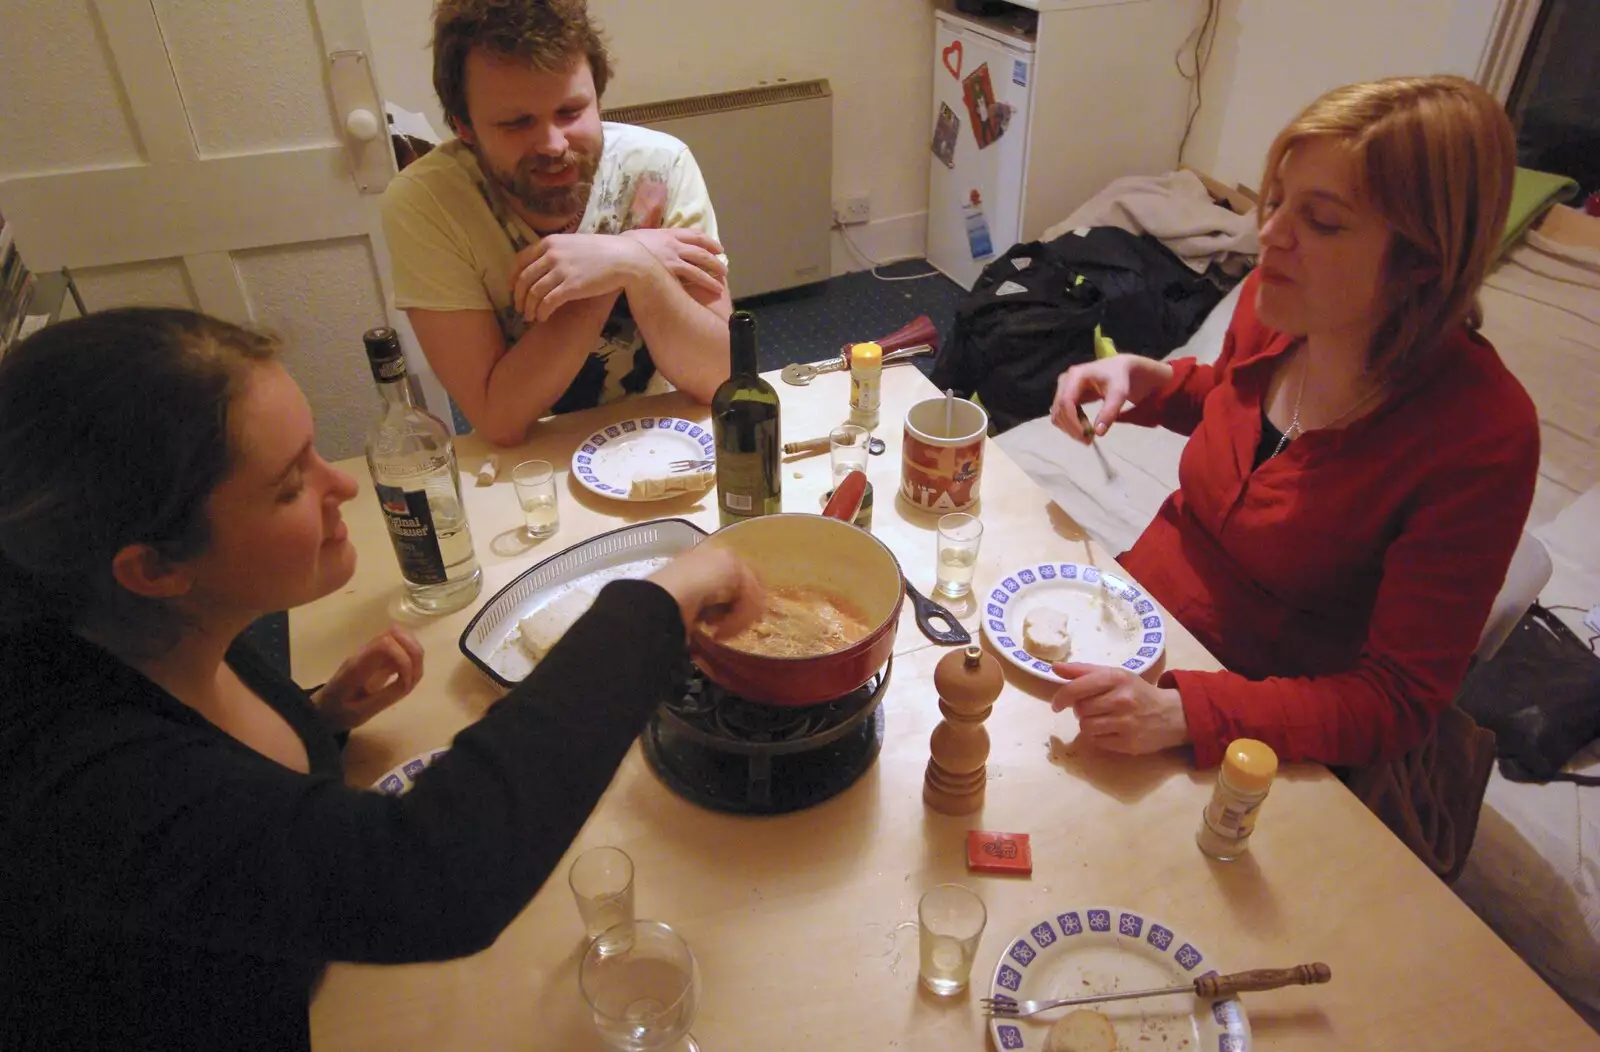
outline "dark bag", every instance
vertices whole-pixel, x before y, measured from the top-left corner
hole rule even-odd
[[[1467,674],[1458,697],[1458,705],[1483,727],[1495,732],[1501,774],[1514,781],[1569,781],[1585,785],[1600,785],[1600,776],[1565,774],[1560,768],[1600,734],[1600,660],[1559,618],[1537,603],[1521,619],[1511,635],[1490,660],[1480,663]]]
[[[1101,294],[1088,283],[1079,284],[1074,269],[1051,256],[1042,242],[1019,243],[985,267],[970,293],[959,302],[952,332],[940,350],[930,378],[939,389],[953,389],[964,398],[976,394],[991,417],[994,434],[1048,413],[1054,399],[1057,377],[1070,366],[1094,359],[1094,330],[1101,317]]]
[[[1197,274],[1155,236],[1134,234],[1116,227],[1096,227],[1068,233],[1048,243],[1049,254],[1098,288],[1104,300],[1101,330],[1122,351],[1159,359],[1185,344],[1236,281],[1228,278],[1226,288],[1218,285],[1211,274]]]
[[[1350,769],[1342,775],[1353,793],[1445,883],[1453,883],[1461,873],[1471,849],[1488,781],[1495,762],[1495,738],[1455,707],[1446,709],[1426,739],[1402,758]]]

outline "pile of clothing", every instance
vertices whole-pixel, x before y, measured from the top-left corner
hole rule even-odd
[[[1182,170],[1155,177],[1119,178],[1037,241],[1017,244],[988,266],[960,305],[932,373],[933,383],[984,403],[996,433],[1048,413],[1058,374],[1074,364],[1119,350],[1159,359],[1185,343],[1228,291],[1244,277],[1259,251],[1254,213],[1241,214],[1215,200],[1195,173]]]

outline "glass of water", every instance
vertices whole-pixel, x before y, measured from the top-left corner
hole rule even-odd
[[[869,453],[870,432],[858,425],[846,424],[833,429],[829,436],[829,447],[832,478],[832,485],[836,487],[851,470],[866,471]]]
[[[964,513],[953,513],[940,517],[937,526],[937,550],[936,588],[938,592],[950,598],[958,599],[967,595],[971,588],[984,526],[977,517]]]
[[[591,849],[580,855],[573,863],[569,872],[569,880],[588,938],[592,940],[608,929],[634,920],[634,868],[631,858],[619,848],[606,846]]]
[[[964,990],[968,984],[979,941],[987,920],[986,909],[978,894],[959,884],[940,884],[922,895],[918,908],[920,962],[918,975],[923,985],[939,996],[951,996]]]
[[[559,527],[559,514],[553,464],[542,460],[531,460],[520,463],[513,469],[512,480],[525,520],[525,531],[529,540],[541,540],[553,535]]]
[[[699,1046],[690,1033],[698,1005],[700,977],[696,959],[683,939],[666,924],[642,919],[610,928],[591,943],[579,968],[580,987],[601,1038],[611,1047],[628,1052],[671,1049],[675,1052],[699,1052]]]

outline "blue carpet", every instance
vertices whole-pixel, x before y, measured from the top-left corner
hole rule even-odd
[[[944,338],[948,336],[963,289],[941,274],[905,281],[882,281],[867,272],[856,272],[808,286],[741,300],[735,305],[757,316],[758,359],[762,370],[771,370],[790,363],[817,361],[838,353],[842,345],[883,337],[926,313]],[[903,261],[878,269],[886,276],[924,274],[930,269],[924,259]],[[916,359],[923,372],[931,371],[932,357]]]

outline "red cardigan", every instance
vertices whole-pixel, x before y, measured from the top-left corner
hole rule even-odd
[[[1340,431],[1310,431],[1252,472],[1270,363],[1291,345],[1291,337],[1265,327],[1255,316],[1257,277],[1249,278],[1215,366],[1178,359],[1171,383],[1122,419],[1191,435],[1180,462],[1180,484],[1120,563],[1230,671],[1168,671],[1161,685],[1178,687],[1199,766],[1216,765],[1228,741],[1245,736],[1267,741],[1283,759],[1350,765],[1400,755],[1423,739],[1459,686],[1513,555],[1531,503],[1539,459],[1538,417],[1532,402],[1486,341],[1462,328],[1410,373],[1376,411]]]

